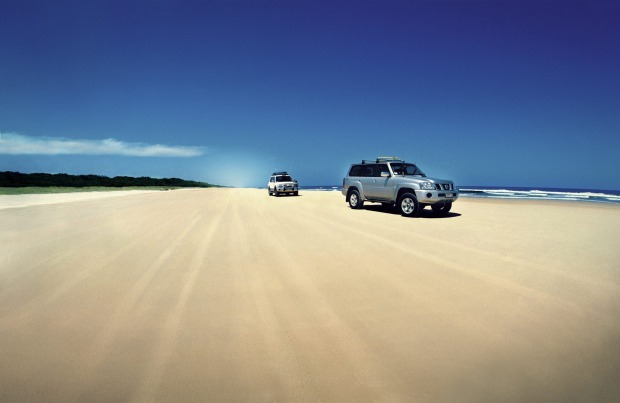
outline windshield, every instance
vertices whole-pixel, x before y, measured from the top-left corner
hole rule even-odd
[[[415,164],[405,163],[392,163],[391,166],[393,171],[395,175],[417,175],[425,177],[426,176]]]
[[[291,177],[287,175],[282,175],[284,176],[277,176],[276,178],[276,182],[288,182],[292,181]]]

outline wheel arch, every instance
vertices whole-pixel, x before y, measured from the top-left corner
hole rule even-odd
[[[407,187],[404,187],[399,189],[396,195],[395,202],[397,202],[401,195],[405,193],[410,193],[417,197],[415,190],[415,189]]]
[[[361,198],[361,192],[357,186],[351,186],[347,189],[346,202],[349,202],[351,193],[355,190],[359,193]]]

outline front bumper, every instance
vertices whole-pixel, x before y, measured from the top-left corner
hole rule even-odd
[[[458,191],[454,190],[417,190],[415,191],[418,202],[426,204],[430,204],[450,202],[454,202],[459,196]]]
[[[296,187],[285,187],[281,188],[275,188],[275,191],[279,193],[291,193],[298,192],[298,188]]]

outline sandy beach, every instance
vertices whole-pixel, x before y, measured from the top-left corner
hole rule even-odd
[[[269,197],[264,189],[194,189],[164,192],[128,193],[79,199],[79,194],[39,196],[57,198],[53,202],[23,203],[0,196],[0,402],[154,402],[320,402],[390,401],[395,402],[617,402],[620,398],[620,206],[590,203],[472,199],[458,199],[448,217],[436,218],[429,212],[409,220],[375,205],[351,211],[339,192],[305,191],[298,197]]]
[[[136,194],[156,192],[159,190],[131,190],[129,191],[99,191],[83,192],[61,193],[39,194],[2,195],[0,195],[0,210],[8,208],[23,207],[81,201],[85,201],[97,199],[120,197],[125,197],[131,194]]]

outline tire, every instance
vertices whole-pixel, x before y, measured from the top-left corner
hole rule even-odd
[[[445,216],[450,211],[452,206],[452,202],[446,202],[444,203],[440,203],[432,204],[431,207],[432,211],[437,215],[441,216]]]
[[[270,188],[268,188],[268,195],[270,196],[274,195],[273,194]]]
[[[279,197],[280,195],[276,189],[274,189],[273,194],[274,192],[274,196]]]
[[[293,196],[298,196],[298,192],[293,192]]]
[[[356,190],[352,190],[349,195],[349,204],[352,209],[359,209],[363,207],[363,201],[358,191]]]
[[[411,193],[403,193],[398,199],[396,206],[401,215],[407,217],[414,217],[418,216],[421,209],[418,201],[415,195]]]

